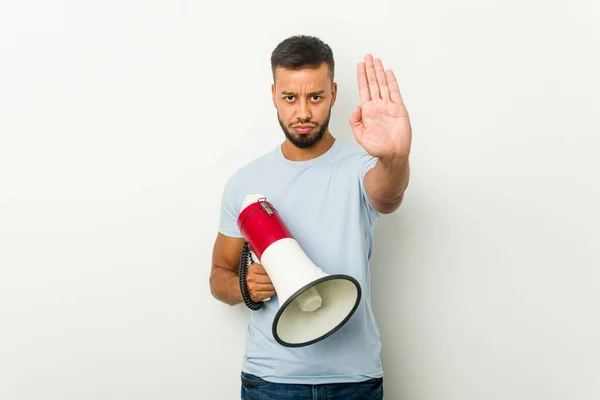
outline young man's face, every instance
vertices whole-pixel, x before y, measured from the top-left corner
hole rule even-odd
[[[300,148],[307,148],[318,142],[327,130],[330,116],[330,111],[334,104],[338,85],[330,81],[327,64],[323,63],[319,68],[305,68],[298,70],[293,70],[282,68],[277,68],[275,82],[272,86],[273,103],[277,110],[279,122],[288,140]]]

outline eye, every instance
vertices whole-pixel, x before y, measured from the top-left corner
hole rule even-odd
[[[294,97],[293,95],[287,95],[289,96],[285,96],[284,98],[289,101],[293,101]]]
[[[322,96],[317,95],[313,95],[312,98],[313,100],[318,101],[321,97]]]

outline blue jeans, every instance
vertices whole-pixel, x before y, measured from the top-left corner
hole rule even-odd
[[[284,384],[268,382],[256,376],[242,372],[241,375],[241,399],[244,400],[383,400],[383,378],[374,378],[363,382],[310,385],[304,384]]]

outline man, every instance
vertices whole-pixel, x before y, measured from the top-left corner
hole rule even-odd
[[[355,138],[362,148],[355,149],[336,140],[328,129],[331,110],[336,100],[337,86],[334,80],[334,60],[330,47],[317,38],[308,36],[293,36],[279,43],[271,55],[273,77],[272,98],[285,139],[282,144],[237,170],[226,183],[222,199],[220,228],[214,247],[210,283],[213,296],[226,304],[235,305],[243,301],[238,280],[240,254],[245,241],[236,222],[246,195],[260,193],[276,207],[286,226],[311,260],[328,274],[340,273],[350,275],[359,281],[363,296],[353,316],[334,334],[309,346],[292,348],[280,345],[273,337],[271,327],[279,306],[274,287],[265,270],[260,264],[252,264],[247,271],[247,286],[251,298],[255,303],[270,298],[259,310],[252,311],[246,334],[246,348],[242,365],[241,399],[253,400],[266,399],[324,399],[383,399],[380,334],[370,304],[369,262],[373,244],[372,231],[378,216],[395,212],[401,204],[409,179],[409,156],[412,135],[410,122],[393,71],[384,69],[381,61],[368,55],[358,65],[357,73],[360,102],[349,119]]]

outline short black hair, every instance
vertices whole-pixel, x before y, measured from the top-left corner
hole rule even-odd
[[[335,64],[332,49],[318,37],[303,35],[297,35],[288,38],[279,43],[272,53],[271,58],[271,66],[274,82],[275,80],[275,72],[277,67],[281,67],[290,69],[313,68],[319,68],[322,63],[328,64],[329,76],[332,82],[334,81],[334,72]]]

